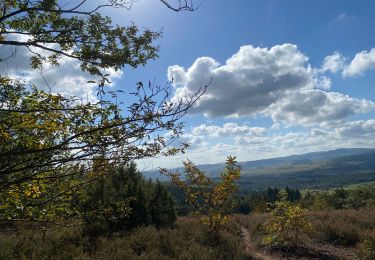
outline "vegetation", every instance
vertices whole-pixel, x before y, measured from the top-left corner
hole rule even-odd
[[[288,187],[297,188],[301,190],[305,189],[316,190],[329,189],[356,184],[360,185],[366,183],[375,181],[375,165],[373,161],[375,154],[374,149],[339,149],[337,150],[308,154],[255,161],[241,162],[241,177],[238,182],[240,191],[244,193],[250,191],[262,191],[270,187],[281,189]],[[215,179],[220,171],[224,168],[224,164],[215,164],[213,165],[199,165],[198,167],[205,171],[211,178]],[[155,176],[152,172],[149,176]]]
[[[136,169],[135,164],[131,164],[127,167],[122,167],[114,169],[88,189],[79,206],[80,210],[85,226],[85,233],[90,236],[94,236],[110,234],[117,232],[130,230],[140,226],[155,225],[157,228],[173,226],[176,218],[174,203],[165,186],[158,182],[157,183],[147,182]]]
[[[45,235],[42,231],[20,231],[13,235],[0,234],[0,258],[3,259],[151,259],[200,259],[204,260],[209,259],[252,259],[251,256],[246,255],[241,237],[237,231],[237,227],[233,224],[228,224],[219,232],[215,238],[203,228],[197,219],[184,217],[178,220],[174,228],[168,228],[158,229],[152,226],[146,227],[139,227],[129,232],[115,234],[109,238],[103,236],[97,237],[96,241],[90,241],[86,237],[79,235],[83,232],[78,228],[59,228],[51,231],[47,231]]]
[[[235,216],[234,221],[249,231],[252,241],[255,245],[253,252],[259,251],[266,252],[269,256],[277,259],[304,257],[310,259],[372,259],[375,252],[373,241],[373,234],[375,234],[375,208],[362,208],[357,210],[353,209],[322,211],[306,211],[307,222],[310,222],[313,232],[309,232],[300,238],[305,247],[290,248],[277,248],[273,247],[272,250],[264,246],[263,241],[265,236],[269,236],[265,232],[265,228],[269,215],[265,213],[255,213],[248,215],[239,215]]]
[[[270,213],[270,217],[266,223],[264,228],[267,235],[264,239],[264,243],[269,246],[278,248],[293,247],[298,247],[304,245],[303,236],[313,231],[311,225],[307,219],[305,210],[304,210],[298,205],[294,205],[288,202],[288,193],[284,192],[280,192],[280,200],[275,203],[275,207]]]
[[[256,213],[236,215],[214,232],[207,232],[207,226],[200,222],[198,216],[180,217],[174,223],[174,214],[169,214],[174,208],[170,206],[170,197],[163,195],[162,189],[167,193],[164,184],[145,181],[133,164],[111,171],[79,198],[74,199],[82,218],[67,219],[71,227],[63,227],[45,225],[45,229],[28,224],[22,227],[23,223],[18,223],[19,231],[3,226],[0,238],[0,258],[11,259],[23,259],[27,258],[46,259],[59,255],[63,259],[77,258],[82,259],[120,258],[143,259],[217,259],[252,259],[252,256],[259,257],[269,256],[278,259],[286,257],[301,256],[309,258],[339,259],[360,257],[362,259],[372,259],[374,252],[373,246],[375,227],[374,208],[345,209],[317,211],[303,209],[300,201],[290,201],[286,191],[282,191],[282,197],[273,204],[269,203],[270,213]],[[247,230],[249,234],[248,240],[244,239],[243,230]],[[273,194],[274,189],[269,188],[264,194]],[[167,225],[160,225],[159,219],[165,219]],[[86,225],[78,225],[83,220]],[[313,197],[320,194],[309,194]]]
[[[55,0],[31,0],[27,1],[19,0],[4,0],[0,5],[2,12],[0,19],[0,46],[26,46],[32,54],[31,63],[34,68],[42,68],[43,63],[47,62],[54,65],[58,64],[60,58],[64,56],[79,61],[82,70],[102,76],[101,70],[111,68],[117,70],[127,65],[134,67],[146,64],[149,59],[153,59],[157,57],[158,48],[150,44],[154,39],[160,37],[160,33],[151,31],[147,29],[139,35],[139,28],[134,24],[126,27],[112,24],[112,20],[108,16],[104,16],[99,12],[104,8],[131,8],[134,1],[110,0],[98,4],[91,9],[84,8],[86,0],[81,0],[71,5]],[[188,10],[193,11],[193,2],[179,2],[178,6],[174,6],[166,0],[159,1],[174,11]],[[40,51],[44,51],[48,54],[44,56]]]
[[[375,207],[375,191],[373,185],[363,185],[355,188],[349,189],[345,189],[341,188],[327,191],[322,191],[314,193],[306,192],[304,201],[305,207],[317,210],[332,209],[358,209],[362,207]]]
[[[130,8],[132,1],[109,1],[90,10],[86,7],[85,0],[79,1],[73,6],[66,5],[60,1],[50,0],[35,1],[7,0],[0,3],[1,12],[0,21],[0,44],[3,48],[7,46],[26,47],[30,52],[31,58],[30,63],[33,68],[43,70],[45,65],[58,66],[61,59],[66,58],[76,60],[82,70],[92,75],[92,80],[87,84],[96,84],[98,101],[94,103],[82,102],[81,97],[70,97],[43,91],[40,86],[28,86],[19,76],[0,75],[0,221],[25,220],[47,222],[54,222],[73,216],[77,213],[70,207],[71,203],[84,187],[100,179],[109,172],[109,168],[129,163],[136,159],[151,157],[160,154],[167,156],[184,150],[188,145],[181,143],[169,148],[167,144],[176,139],[182,132],[181,118],[205,90],[206,84],[188,99],[176,101],[173,105],[169,100],[172,88],[169,83],[163,86],[140,82],[126,94],[124,90],[114,91],[108,90],[109,78],[108,71],[123,69],[125,66],[138,67],[157,57],[158,48],[154,43],[162,34],[146,29],[140,31],[136,25],[124,26],[114,25],[109,17],[101,15],[102,8]],[[173,10],[193,10],[192,3],[180,2],[176,7],[167,1],[160,2]],[[117,95],[129,95],[129,104],[117,103]],[[0,57],[0,62],[4,62],[14,54],[7,57]],[[166,131],[170,133],[167,138]]]
[[[17,75],[0,75],[0,259],[250,259],[261,248],[282,257],[279,250],[287,248],[289,254],[301,253],[297,249],[304,245],[304,256],[326,257],[319,247],[326,245],[338,252],[329,251],[327,256],[340,258],[342,250],[346,250],[363,259],[375,259],[375,192],[372,186],[322,191],[299,191],[308,184],[312,187],[320,187],[322,181],[328,186],[347,183],[374,180],[374,151],[313,164],[299,164],[293,168],[298,174],[299,180],[290,178],[291,174],[280,175],[280,169],[272,168],[268,174],[251,176],[240,179],[240,167],[234,157],[228,157],[224,171],[216,178],[210,178],[189,161],[185,162],[185,176],[162,170],[175,186],[171,188],[179,203],[179,212],[188,215],[194,213],[199,216],[177,217],[175,201],[164,184],[147,180],[137,170],[134,161],[158,155],[167,156],[183,151],[189,145],[180,143],[171,147],[170,143],[177,140],[183,131],[183,125],[180,120],[205,91],[209,83],[197,88],[197,92],[183,100],[170,101],[172,86],[168,83],[163,86],[140,80],[131,91],[111,91],[108,72],[122,69],[126,66],[136,68],[158,57],[158,47],[154,42],[161,37],[161,32],[147,29],[140,30],[137,25],[121,26],[113,24],[110,18],[102,14],[102,8],[130,8],[134,1],[106,0],[91,9],[86,9],[86,0],[81,0],[71,6],[56,0],[3,0],[0,4],[0,47],[10,46],[27,48],[30,52],[32,68],[43,71],[47,66],[58,66],[63,58],[75,60],[82,70],[93,78],[88,83],[97,86],[97,102],[84,102],[79,98],[42,90],[40,86],[30,86]],[[194,10],[193,1],[176,1],[177,6],[166,0],[159,2],[174,11]],[[245,190],[255,183],[261,188],[274,187],[251,192]],[[127,95],[129,104],[117,103],[117,96]],[[7,57],[0,57],[1,63],[15,55],[16,50]],[[234,208],[239,213],[246,213],[232,218]],[[275,186],[275,174],[281,176]],[[242,182],[244,190],[237,191]]]
[[[374,207],[375,195],[374,183],[367,183],[369,184],[353,185],[347,187],[324,190],[302,190],[285,187],[285,191],[287,194],[287,201],[292,202],[300,202],[302,207],[308,209],[313,210],[352,209],[357,209],[365,207]],[[274,207],[274,205],[278,198],[279,190],[280,189],[268,187],[266,190],[250,191],[245,192],[240,190],[236,198],[237,204],[236,202],[235,212],[238,213],[247,214],[251,212],[267,212]],[[173,191],[172,193],[174,196],[178,196],[177,192]]]
[[[251,212],[268,212],[270,208],[274,207],[275,202],[279,199],[279,193],[281,190],[277,188],[268,187],[266,190],[252,191],[240,191],[236,199],[237,201],[235,211],[237,213],[247,214]],[[299,189],[293,189],[286,186],[285,190],[287,197],[287,201],[291,202],[295,202],[301,200],[302,195]]]
[[[229,219],[233,205],[232,197],[237,190],[237,187],[235,181],[240,178],[240,168],[235,159],[235,157],[228,157],[225,169],[221,174],[220,181],[216,182],[213,181],[189,161],[185,162],[185,173],[186,181],[182,180],[179,173],[172,173],[167,171],[166,169],[162,170],[162,173],[171,177],[172,183],[182,189],[185,194],[185,198],[188,205],[192,206],[195,213],[201,215],[202,222],[207,225],[210,231],[217,231],[219,227],[229,220]]]
[[[373,231],[372,233],[365,234],[364,236],[361,243],[359,243],[358,248],[358,255],[363,259],[375,259],[375,236]]]

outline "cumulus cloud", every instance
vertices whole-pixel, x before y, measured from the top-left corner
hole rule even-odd
[[[331,150],[331,149],[347,147],[375,147],[375,120],[360,120],[344,123],[336,126],[313,128],[307,131],[295,131],[283,133],[277,133],[257,136],[245,135],[234,135],[231,142],[225,144],[226,151],[231,151],[226,155],[233,154],[239,156],[244,160],[250,160],[260,158],[282,156],[282,155],[303,153],[313,151]],[[208,155],[212,148],[211,146],[205,146],[206,151]],[[265,128],[263,132],[269,132]],[[206,142],[210,142],[209,137]]]
[[[322,73],[316,70],[314,71],[316,71],[314,79],[314,83],[316,88],[318,89],[329,90],[331,88],[332,84],[332,83],[331,79],[326,76],[321,74]]]
[[[262,48],[256,48],[252,46],[244,46],[240,48],[240,51],[227,60],[225,65],[220,66],[213,58],[205,57],[198,58],[191,67],[186,70],[181,67],[173,66],[168,69],[168,74],[171,79],[183,79],[185,80],[176,82],[177,89],[176,96],[180,97],[189,93],[193,93],[202,83],[208,82],[211,77],[213,81],[204,98],[200,100],[193,109],[193,112],[202,112],[209,116],[234,116],[253,115],[261,111],[277,100],[278,94],[288,89],[294,89],[306,87],[312,82],[310,68],[304,66],[308,58],[298,51],[295,45],[286,44],[276,46],[270,49]]]
[[[332,55],[326,56],[323,62],[322,69],[322,71],[331,71],[329,72],[335,73],[342,70],[344,68],[345,64],[345,60],[339,52],[334,52]]]
[[[227,138],[219,139],[224,136],[217,134],[218,130],[222,130],[232,125],[234,129],[239,128],[247,129],[250,126],[233,123],[227,123],[226,127],[218,125],[202,125],[192,128],[189,132],[184,134],[192,146],[187,150],[186,154],[178,156],[171,160],[160,159],[156,165],[167,167],[181,167],[182,161],[188,158],[199,164],[214,163],[223,162],[227,156],[232,155],[237,156],[239,161],[245,161],[291,155],[292,154],[302,154],[308,152],[357,147],[366,148],[375,148],[375,120],[370,120],[361,120],[349,122],[342,122],[336,125],[314,127],[305,129],[296,129],[292,130],[284,128],[277,131],[272,127],[268,129],[261,128],[261,134],[248,134],[252,131],[228,131],[233,133]],[[203,140],[203,142],[195,142],[198,140]],[[210,131],[206,129],[212,129],[215,131]]]
[[[327,71],[338,71],[341,67],[341,55],[336,53],[325,59],[323,67],[320,71],[311,68],[308,62],[308,57],[299,51],[296,45],[288,44],[274,46],[270,48],[258,48],[250,45],[242,47],[222,65],[210,57],[202,57],[197,59],[192,66],[186,69],[177,65],[169,67],[168,76],[176,88],[174,99],[180,99],[195,92],[203,83],[208,82],[212,77],[212,83],[205,94],[190,111],[196,113],[202,113],[206,116],[213,117],[230,117],[253,116],[259,115],[271,117],[275,123],[280,122],[291,125],[321,123],[326,121],[341,120],[352,114],[367,112],[375,107],[372,101],[355,99],[339,93],[328,92],[331,86],[331,80],[321,73]]]
[[[189,133],[184,133],[179,139],[180,142],[189,144],[190,145],[194,148],[199,147],[199,146],[207,144],[205,141],[204,137],[202,136]]]
[[[277,102],[271,105],[267,111],[267,114],[269,114],[275,122],[281,122],[288,125],[311,125],[318,122],[325,123],[328,121],[334,121],[341,120],[353,114],[364,113],[368,112],[375,108],[375,103],[369,100],[353,98],[343,94],[335,92],[326,92],[321,90],[311,89],[299,91],[290,92],[289,95],[282,98]]]
[[[361,120],[343,123],[334,127],[330,126],[317,128],[313,128],[308,131],[289,132],[284,134],[277,134],[254,138],[243,136],[235,138],[235,145],[246,147],[256,147],[260,149],[267,149],[277,153],[281,150],[286,151],[289,153],[303,153],[307,151],[314,151],[329,150],[344,147],[375,147],[375,120],[371,119],[372,120]]]
[[[356,54],[353,59],[348,61],[348,58],[343,57],[339,52],[335,52],[331,55],[325,57],[322,67],[318,71],[318,73],[323,73],[328,71],[332,73],[336,73],[340,72],[343,77],[348,77],[362,75],[367,71],[375,68],[375,47],[369,51],[363,51]]]
[[[220,137],[243,136],[261,136],[265,134],[266,129],[262,127],[250,127],[246,125],[241,126],[235,123],[227,123],[222,126],[212,125],[207,125],[203,124],[193,128],[191,132],[192,132],[193,136],[203,136],[201,135],[212,137]]]
[[[356,139],[371,140],[371,141],[375,139],[375,120],[371,119],[373,120],[361,120],[357,121],[349,122],[340,126],[335,129],[336,132],[341,138],[346,139]]]
[[[84,101],[94,102],[97,101],[96,92],[96,85],[87,83],[90,80],[96,80],[99,78],[93,78],[93,76],[86,72],[82,72],[78,61],[64,56],[59,61],[59,66],[53,66],[49,64],[45,64],[42,70],[31,69],[30,62],[31,52],[25,47],[2,47],[0,50],[0,59],[4,59],[0,63],[0,74],[21,78],[27,82],[36,86],[41,89],[49,89],[54,93],[59,93],[68,96],[75,96],[80,98]],[[118,78],[122,76],[122,72],[120,71],[108,70],[103,72],[111,74],[110,79]],[[11,36],[13,40],[23,41],[27,41],[27,36],[15,35],[16,36]],[[49,53],[43,50],[38,50],[31,48],[31,50],[36,51],[43,56],[47,56]]]
[[[346,66],[343,71],[343,76],[346,77],[357,75],[361,75],[366,71],[371,69],[375,69],[375,48],[374,48],[369,51],[363,51],[359,53],[358,52],[348,66]]]

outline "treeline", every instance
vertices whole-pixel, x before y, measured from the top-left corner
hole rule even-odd
[[[130,164],[130,166],[116,168],[111,171],[88,190],[79,204],[79,210],[84,221],[85,225],[85,231],[90,235],[98,235],[115,232],[129,230],[139,226],[153,225],[157,227],[163,227],[172,226],[176,220],[175,205],[173,200],[163,183],[147,181],[136,168],[135,164]]]
[[[281,189],[269,187],[265,190],[261,191],[252,191],[242,192],[237,194],[234,199],[234,204],[235,206],[233,210],[234,213],[247,214],[251,212],[267,212],[270,208],[276,201],[280,199],[279,192],[280,194]],[[182,190],[175,186],[167,184],[167,188],[171,193],[176,202],[176,207],[178,215],[189,215],[193,210],[186,205],[184,194]],[[287,194],[287,201],[294,202],[301,200],[302,195],[299,189],[293,189],[286,186],[285,191]]]
[[[286,186],[285,191],[287,195],[287,201],[291,202],[295,202],[301,205],[303,208],[311,210],[323,210],[346,209],[358,209],[364,207],[375,207],[375,191],[374,186],[368,185],[364,185],[359,187],[348,189],[338,188],[334,190],[318,191],[310,191],[306,190],[301,192],[299,189],[293,189]],[[267,188],[265,191],[259,191],[247,192],[246,194],[238,195],[235,211],[237,213],[247,214],[251,212],[267,212],[273,208],[276,201],[280,200],[280,189],[274,188]]]
[[[307,190],[303,191],[287,187],[283,189],[287,195],[287,201],[299,203],[303,208],[313,210],[353,209],[356,209],[364,207],[375,207],[375,190],[374,185],[365,185],[349,189],[338,188],[333,190],[319,191],[311,191]],[[282,189],[269,187],[266,190],[241,192],[235,198],[236,201],[234,211],[235,213],[246,214],[253,212],[267,212],[272,209],[276,201],[280,199],[279,193]],[[190,214],[190,210],[184,200],[183,192],[174,186],[167,185],[168,189],[171,193],[176,202],[177,213],[180,215],[186,215]]]
[[[41,210],[46,214],[42,214],[22,215],[12,209],[18,204],[0,205],[0,228],[4,230],[16,230],[21,228],[20,224],[11,220],[7,221],[6,216],[12,214],[18,214],[24,221],[27,229],[32,224],[36,227],[49,226],[52,228],[56,225],[55,221],[59,221],[59,225],[64,222],[61,216],[64,216],[65,222],[82,224],[84,236],[94,237],[103,235],[107,235],[117,232],[130,230],[140,226],[145,226],[152,225],[158,228],[174,226],[176,219],[175,203],[164,184],[145,179],[140,172],[136,169],[136,165],[132,163],[133,164],[116,167],[108,167],[105,174],[99,176],[100,172],[92,172],[99,175],[96,181],[78,191],[66,195],[63,202],[55,200],[50,201],[47,206],[40,207],[31,205],[29,207],[36,211]],[[46,207],[51,208],[51,211],[45,210]],[[60,210],[60,214],[55,213]]]
[[[280,195],[281,189],[269,187],[265,190],[261,191],[251,191],[237,196],[237,200],[235,210],[236,214],[237,213],[247,214],[251,212],[265,212],[269,211],[276,201],[280,200]],[[290,202],[294,202],[302,200],[302,195],[299,189],[294,189],[287,186],[284,190],[286,194],[286,200]]]
[[[348,189],[339,188],[334,190],[314,192],[305,192],[302,203],[304,207],[313,210],[319,210],[342,209],[358,209],[364,207],[375,207],[375,187],[372,185],[364,185],[359,187]]]

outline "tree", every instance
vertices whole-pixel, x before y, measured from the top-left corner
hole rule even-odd
[[[169,172],[165,169],[162,169],[162,173],[170,177],[173,184],[181,188],[185,194],[186,202],[191,206],[192,206],[196,213],[202,216],[201,219],[204,224],[207,225],[210,231],[217,231],[221,225],[228,221],[230,217],[232,209],[234,205],[232,198],[237,190],[236,180],[240,179],[240,167],[234,157],[227,157],[225,170],[221,173],[219,182],[215,182],[208,177],[201,171],[190,161],[184,162],[186,181],[183,180],[179,172],[174,173]]]
[[[160,227],[172,226],[176,219],[174,203],[166,188],[160,183],[147,182],[137,170],[136,166],[133,162],[132,164],[112,169],[107,175],[102,177],[98,182],[92,184],[91,187],[83,197],[79,205],[80,211],[84,221],[86,234],[93,236],[133,229],[139,226],[153,225]]]
[[[176,220],[176,214],[175,209],[174,202],[172,198],[167,190],[165,186],[163,186],[158,180],[156,186],[155,184],[154,192],[149,204],[150,213],[151,221],[154,224],[158,227],[164,227],[173,225]]]
[[[57,65],[60,56],[66,56],[80,61],[82,69],[93,74],[101,74],[100,70],[106,68],[121,69],[125,64],[135,67],[157,57],[157,47],[151,45],[152,40],[160,37],[160,32],[153,32],[146,29],[142,34],[138,34],[139,30],[135,24],[127,27],[114,25],[109,17],[101,15],[100,10],[104,8],[131,8],[135,0],[107,0],[91,9],[84,8],[87,0],[79,0],[73,6],[57,0],[3,0],[0,4],[1,13],[0,20],[0,45],[13,46],[26,46],[34,55],[31,61],[34,68],[41,67],[44,61]],[[162,4],[175,11],[194,10],[193,1],[178,1],[178,6],[166,0],[161,0]],[[47,57],[34,50],[44,50],[50,52]],[[16,36],[26,36],[21,39]]]
[[[181,133],[183,125],[178,121],[204,92],[207,87],[204,83],[195,94],[183,100],[173,103],[169,101],[172,89],[169,83],[161,86],[153,83],[138,82],[128,104],[121,105],[113,100],[122,93],[106,90],[109,82],[105,69],[121,69],[126,65],[133,67],[146,64],[146,62],[157,57],[158,47],[153,45],[153,41],[161,36],[161,32],[156,32],[146,29],[141,33],[135,24],[126,27],[114,25],[109,17],[103,16],[99,11],[103,8],[129,8],[134,1],[109,0],[91,10],[85,10],[86,0],[81,1],[70,7],[56,0],[5,0],[0,3],[0,46],[22,46],[29,49],[32,54],[31,65],[35,68],[43,69],[43,64],[48,63],[57,66],[61,57],[65,56],[78,61],[82,70],[93,75],[93,84],[97,84],[99,101],[95,103],[82,103],[79,98],[46,92],[35,86],[29,89],[21,79],[0,74],[0,205],[0,219],[12,219],[25,216],[24,212],[14,211],[14,207],[23,209],[30,208],[42,210],[51,202],[74,193],[91,182],[100,179],[109,172],[106,168],[157,155],[170,155],[184,150],[188,145],[182,144],[167,148],[170,143],[176,141]],[[169,1],[161,1],[164,5],[176,11],[185,10],[194,10],[191,2],[181,1],[174,7]],[[14,201],[15,193],[26,194],[25,199]],[[32,219],[37,218],[36,214],[26,214]],[[40,50],[46,51],[49,55],[42,55]],[[31,190],[38,195],[29,196]],[[11,57],[1,57],[0,62]]]

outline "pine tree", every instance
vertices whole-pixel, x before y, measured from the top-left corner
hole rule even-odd
[[[155,184],[150,181],[146,181],[137,170],[135,164],[131,164],[127,167],[122,167],[117,169],[113,169],[88,191],[85,200],[81,202],[81,211],[83,219],[86,224],[86,232],[90,235],[95,235],[104,234],[132,229],[139,226],[154,224],[158,227],[164,227],[173,225],[176,219],[174,203],[165,186],[159,182]]]
[[[176,219],[175,209],[174,202],[170,195],[168,193],[167,189],[157,180],[153,197],[150,201],[150,211],[152,223],[158,227],[162,227],[169,226],[173,225]]]

